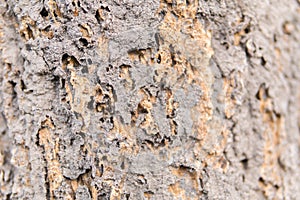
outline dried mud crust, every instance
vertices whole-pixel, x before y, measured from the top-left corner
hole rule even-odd
[[[300,71],[299,67],[300,49],[299,4],[296,0],[271,2],[251,1],[222,1],[169,0],[121,1],[117,0],[99,1],[68,0],[64,1],[51,0],[37,1],[22,0],[0,2],[0,50],[1,55],[0,80],[1,84],[0,97],[0,199],[7,199],[296,199],[299,195],[299,154]]]

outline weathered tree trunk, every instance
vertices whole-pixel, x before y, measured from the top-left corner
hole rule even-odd
[[[300,8],[297,0],[217,0],[213,1],[201,0],[97,0],[18,0],[1,0],[0,35],[1,60],[0,75],[1,90],[0,111],[0,199],[133,199],[222,199],[236,200],[245,199],[300,199],[300,137],[299,133],[300,95]]]

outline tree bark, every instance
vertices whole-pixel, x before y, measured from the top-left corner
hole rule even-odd
[[[197,0],[109,0],[105,1],[87,0],[7,0],[0,1],[0,44],[1,54],[0,81],[1,85],[0,98],[0,199],[113,199],[221,199],[237,200],[244,199],[297,199],[300,195],[300,117],[300,71],[299,67],[300,49],[300,3],[295,0],[260,1],[256,0],[221,0],[215,1]]]

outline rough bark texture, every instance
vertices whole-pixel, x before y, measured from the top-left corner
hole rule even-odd
[[[217,0],[213,1],[199,0],[97,0],[18,0],[1,0],[0,33],[1,62],[0,121],[0,199],[130,199],[134,200],[145,199],[300,199],[300,136],[299,132],[300,96],[300,71],[299,67],[300,51],[300,8],[297,0]]]

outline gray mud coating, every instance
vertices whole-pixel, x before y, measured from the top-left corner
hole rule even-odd
[[[295,0],[262,1],[254,0],[234,1],[174,0],[156,1],[110,0],[104,1],[88,0],[47,0],[43,1],[27,0],[13,1],[0,2],[0,48],[1,52],[0,83],[0,199],[133,199],[230,199],[296,199],[300,194],[300,138],[299,131],[300,117],[300,71],[299,67],[300,49],[300,3]]]

